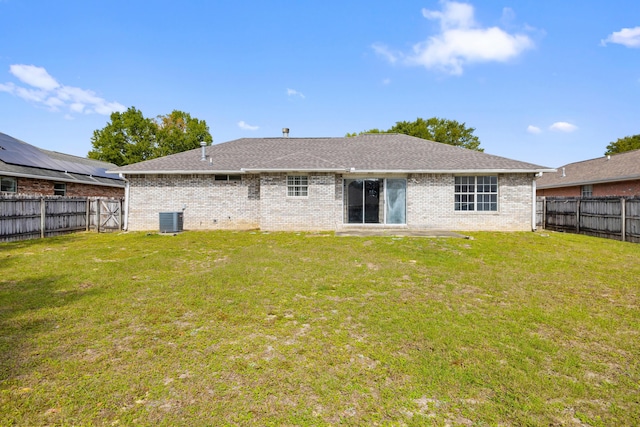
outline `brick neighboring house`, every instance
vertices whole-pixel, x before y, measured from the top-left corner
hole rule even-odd
[[[125,177],[128,186],[125,211],[126,225],[129,230],[158,230],[159,212],[184,211],[184,229],[199,229],[326,230],[338,230],[353,227],[403,227],[415,229],[484,230],[535,230],[535,175],[553,169],[404,135],[392,134],[369,134],[350,138],[245,138],[121,167],[110,171]]]
[[[612,196],[640,196],[640,149],[627,152],[568,164],[558,168],[556,172],[543,174],[537,181],[537,196],[595,197]]]
[[[125,182],[117,175],[105,173],[107,169],[117,167],[113,164],[41,149],[0,132],[0,195],[15,195],[64,196],[118,198],[124,198]]]

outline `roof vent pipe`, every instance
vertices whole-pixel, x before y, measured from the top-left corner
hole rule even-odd
[[[283,137],[286,138],[290,137],[289,136],[289,128],[282,128]]]
[[[611,156],[609,155],[607,155],[607,160],[610,160]]]
[[[200,143],[201,149],[201,161],[206,161],[206,153],[205,149],[206,147],[206,143],[205,141],[201,141]]]
[[[565,177],[566,177],[565,167],[562,167],[562,175],[560,176]]]

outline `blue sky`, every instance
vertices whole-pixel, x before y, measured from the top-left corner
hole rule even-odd
[[[93,131],[107,125],[110,112],[134,106],[149,118],[179,109],[207,122],[215,144],[243,137],[281,136],[282,127],[290,127],[292,137],[343,136],[348,132],[391,127],[395,122],[436,116],[459,121],[474,129],[485,152],[551,167],[602,156],[608,143],[640,131],[640,1],[508,1],[330,1],[108,1],[0,0],[0,131],[45,149],[83,156],[90,150]]]

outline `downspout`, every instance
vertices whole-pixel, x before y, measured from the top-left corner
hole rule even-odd
[[[123,211],[124,211],[123,220],[123,231],[127,231],[128,229],[129,204],[130,194],[130,182],[126,179],[122,173],[118,175],[125,181],[125,195]]]
[[[534,233],[537,229],[537,193],[537,183],[536,179],[538,175],[539,174],[534,174],[532,182],[532,230]]]

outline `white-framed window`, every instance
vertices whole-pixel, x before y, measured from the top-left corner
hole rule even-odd
[[[0,192],[16,193],[17,191],[17,179],[13,177],[0,177]]]
[[[581,196],[584,197],[592,197],[593,193],[593,186],[591,185],[583,185],[581,188]]]
[[[241,181],[241,175],[215,175],[215,181]]]
[[[54,183],[54,195],[57,196],[65,196],[66,194],[66,184],[64,183]]]
[[[308,177],[303,175],[297,176],[291,175],[287,177],[287,195],[291,197],[304,197],[308,196]]]
[[[454,190],[455,196],[454,209],[457,211],[498,211],[498,181],[497,176],[455,176],[455,186]]]

